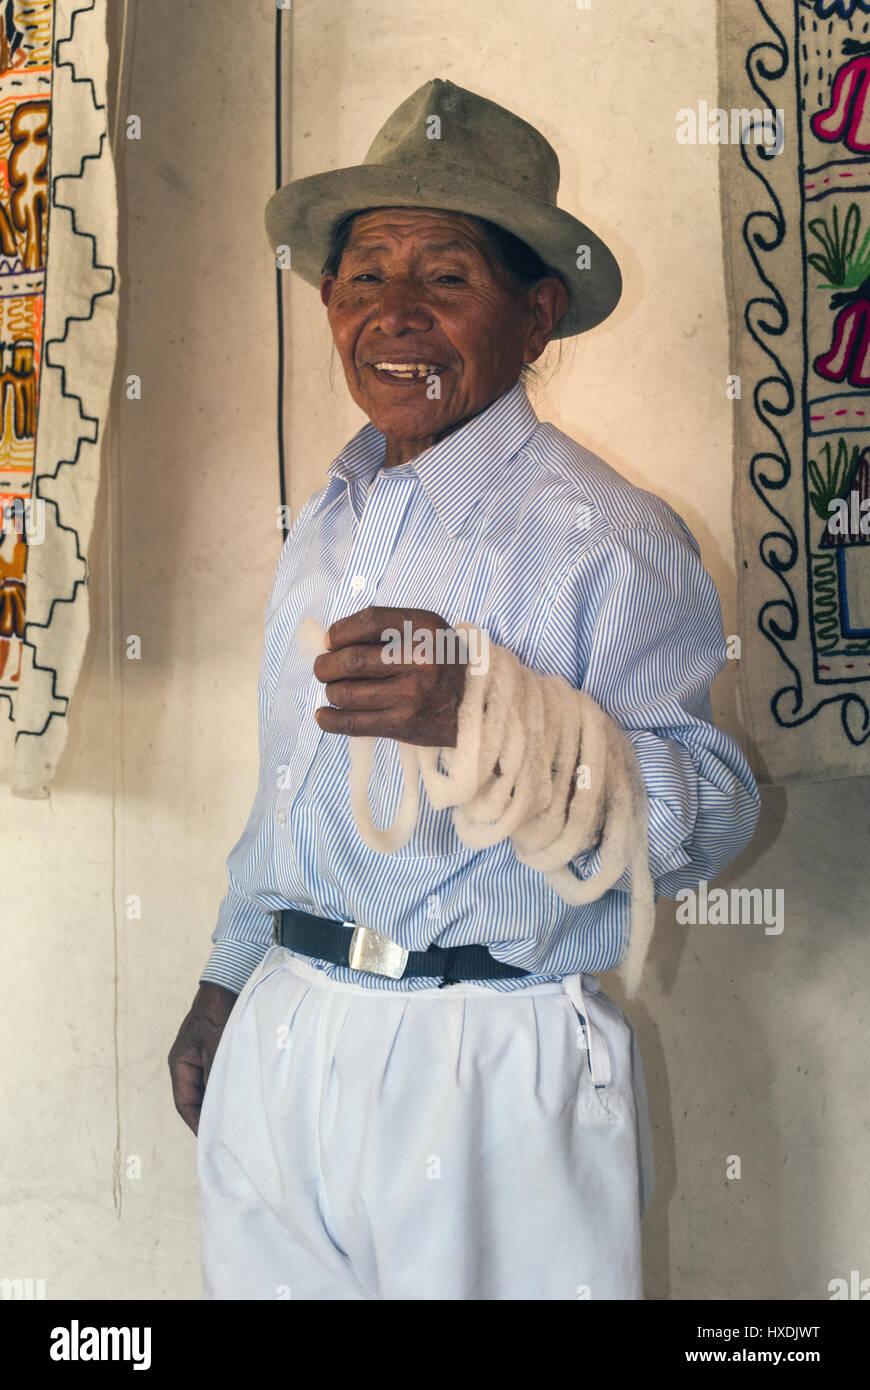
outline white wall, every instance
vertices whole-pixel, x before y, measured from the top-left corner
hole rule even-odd
[[[197,1298],[198,1240],[193,1140],[173,1112],[164,1057],[194,989],[224,886],[224,859],[245,822],[256,783],[255,687],[266,598],[278,552],[274,274],[262,226],[262,207],[273,185],[273,7],[151,0],[136,13],[125,109],[143,116],[143,140],[120,149],[122,312],[115,423],[91,556],[92,635],[73,710],[70,740],[49,802],[20,802],[3,789],[16,886],[3,926],[8,987],[0,1035],[11,1114],[2,1151],[2,1277],[45,1277],[48,1296]],[[446,77],[504,103],[539,125],[561,154],[563,204],[589,221],[617,251],[627,290],[608,323],[571,346],[535,397],[537,408],[633,480],[662,494],[687,519],[720,590],[727,632],[735,631],[731,434],[716,148],[677,146],[674,112],[716,94],[714,3],[595,0],[587,12],[567,0],[442,0],[294,0],[288,177],[357,161],[391,108],[430,76]],[[673,904],[663,903],[641,1002],[628,1010],[641,1036],[655,1127],[659,1186],[645,1224],[649,1297],[825,1299],[829,1280],[870,1262],[859,1234],[868,1219],[866,1043],[860,1024],[869,971],[866,932],[868,787],[857,781],[766,790],[757,839],[720,882],[785,889],[787,918],[779,938],[751,928],[676,927]],[[287,442],[293,510],[323,481],[328,463],[362,418],[347,398],[315,290],[295,281],[287,286]],[[717,720],[741,738],[731,672],[714,689]],[[143,376],[142,402],[123,400],[119,383],[129,371]],[[115,683],[109,683],[109,589],[114,595]],[[141,635],[143,660],[124,660],[124,638]],[[127,895],[142,896],[142,921],[125,919]],[[725,1180],[726,1155],[742,1157],[741,1181]],[[127,1177],[127,1156],[141,1157],[142,1178]]]

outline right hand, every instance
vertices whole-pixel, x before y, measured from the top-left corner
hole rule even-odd
[[[210,982],[202,982],[190,1010],[182,1023],[168,1057],[175,1105],[179,1114],[192,1131],[197,1135],[201,1108],[213,1060],[224,1028],[237,998],[235,992]]]

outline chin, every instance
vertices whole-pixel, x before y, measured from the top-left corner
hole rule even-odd
[[[385,434],[402,436],[408,438],[424,438],[442,431],[450,426],[450,420],[442,410],[426,410],[418,404],[385,403],[368,401],[363,407],[375,427]]]

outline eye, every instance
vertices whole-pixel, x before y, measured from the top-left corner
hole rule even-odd
[[[352,277],[353,280],[358,282],[377,281],[378,277],[369,272],[362,272]]]
[[[465,283],[463,277],[449,274],[444,274],[436,277],[439,283],[448,283],[452,285]]]

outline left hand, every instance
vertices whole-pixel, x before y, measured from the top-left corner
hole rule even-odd
[[[325,693],[330,705],[315,710],[315,718],[323,731],[354,736],[385,737],[420,746],[456,746],[459,707],[464,693],[467,665],[454,657],[463,647],[448,623],[435,613],[425,610],[370,606],[331,624],[326,635],[327,652],[316,657],[313,668],[316,679],[325,682]],[[402,636],[402,661],[384,660],[387,629],[397,630]],[[412,641],[404,643],[405,622],[412,623]],[[417,634],[430,633],[428,639]]]

